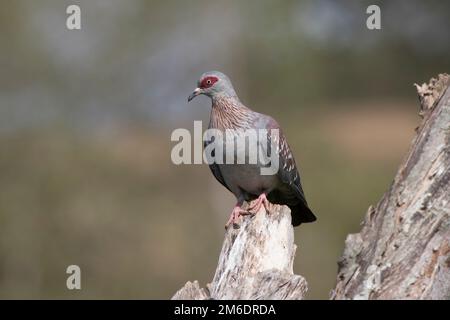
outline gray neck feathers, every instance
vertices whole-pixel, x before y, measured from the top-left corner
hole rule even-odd
[[[212,106],[210,124],[210,128],[227,129],[239,129],[248,128],[252,120],[253,116],[253,112],[241,103],[236,95],[232,96],[218,95],[212,98]]]

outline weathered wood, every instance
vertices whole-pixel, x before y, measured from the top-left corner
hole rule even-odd
[[[178,290],[172,298],[174,300],[205,300],[210,298],[209,293],[204,289],[200,288],[198,281],[190,282],[189,280],[182,289]]]
[[[420,114],[424,119],[417,131],[417,135],[404,162],[401,166],[390,188],[375,207],[370,207],[366,215],[361,232],[347,236],[343,255],[338,264],[339,268],[336,288],[332,294],[332,299],[450,299],[450,92],[448,75],[441,75],[436,79],[432,79],[430,83],[417,87],[421,104]]]
[[[225,233],[225,238],[218,264],[212,283],[207,285],[207,289],[201,289],[196,281],[193,283],[189,282],[174,295],[172,299],[303,299],[307,289],[307,283],[303,277],[293,274],[293,264],[296,248],[291,220],[290,210],[285,206],[272,205],[268,213],[263,207],[256,215],[244,217],[238,229],[230,227]]]

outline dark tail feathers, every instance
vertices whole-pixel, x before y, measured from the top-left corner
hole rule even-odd
[[[292,224],[294,227],[299,225],[302,223],[308,223],[316,221],[316,217],[313,213],[308,207],[307,205],[302,202],[300,202],[300,203],[294,206],[290,207],[291,211],[292,220]]]

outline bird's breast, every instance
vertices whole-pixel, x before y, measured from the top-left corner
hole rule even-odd
[[[220,164],[219,167],[222,175],[226,183],[235,195],[238,195],[240,192],[244,191],[249,194],[258,196],[263,192],[270,193],[278,184],[278,175],[261,175],[261,166],[249,164]]]

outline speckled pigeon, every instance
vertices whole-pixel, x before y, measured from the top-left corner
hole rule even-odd
[[[281,129],[277,122],[270,116],[255,112],[243,105],[239,99],[228,77],[219,71],[211,71],[203,74],[198,82],[198,86],[189,97],[188,101],[202,94],[212,98],[212,107],[209,128],[224,131],[228,129],[242,130],[249,129],[265,129],[269,131],[273,129],[279,129],[279,139],[276,150],[279,157],[278,172],[272,175],[262,175],[260,170],[261,164],[235,164],[224,164],[214,163],[210,164],[210,169],[217,180],[236,196],[237,202],[226,225],[235,224],[239,216],[258,212],[263,204],[267,211],[269,203],[286,205],[291,209],[292,223],[295,227],[302,223],[312,222],[317,219],[309,208],[303,192],[298,171],[291,150]],[[244,201],[248,202],[257,199],[251,207],[246,210],[242,209]],[[205,146],[209,145],[207,140]],[[225,148],[229,147],[225,143]]]

